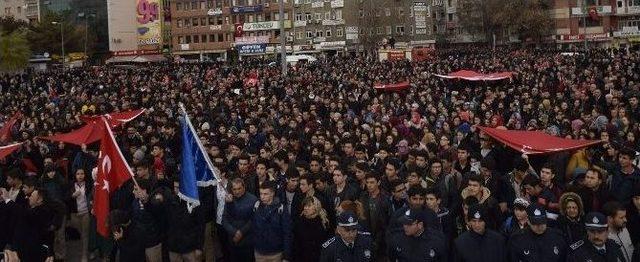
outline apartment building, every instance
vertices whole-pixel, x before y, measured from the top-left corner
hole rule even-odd
[[[627,46],[640,44],[640,0],[616,0],[613,9],[616,16],[615,22],[613,25],[614,46],[624,47]]]
[[[172,53],[183,58],[192,59],[196,58],[201,59],[226,59],[230,56],[236,54],[237,48],[248,51],[244,54],[262,54],[275,51],[280,39],[279,8],[278,0],[173,0],[170,5],[172,17],[171,29]],[[291,36],[292,20],[291,22],[293,4],[291,0],[285,0],[285,22],[286,36]],[[245,45],[259,45],[258,47]],[[235,44],[238,39],[238,46]]]
[[[0,0],[0,17],[12,17],[17,20],[21,20],[29,22],[34,22],[39,20],[39,0]]]

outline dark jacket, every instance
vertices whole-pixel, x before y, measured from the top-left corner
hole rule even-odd
[[[472,231],[467,231],[455,240],[454,261],[476,261],[480,262],[484,261],[491,262],[507,262],[507,249],[505,239],[500,233],[492,230],[487,230],[485,234],[481,235]]]
[[[606,254],[599,254],[597,250],[594,245],[590,242],[585,240],[581,240],[575,243],[570,246],[570,253],[567,260],[569,262],[581,262],[585,261],[598,262],[624,262],[626,261],[621,251],[620,246],[610,239],[605,242],[605,246]]]
[[[427,228],[419,237],[412,237],[405,235],[405,233],[401,231],[393,232],[388,240],[388,251],[387,251],[390,261],[412,262],[423,261],[448,261],[448,255],[445,238],[442,232]]]
[[[567,243],[574,243],[580,240],[583,240],[586,236],[586,232],[584,224],[584,220],[582,217],[577,221],[569,220],[566,216],[562,215],[558,218],[557,222],[557,227],[562,233]]]
[[[170,252],[173,252],[183,254],[191,252],[195,250],[203,250],[205,225],[204,216],[203,211],[200,206],[195,207],[191,212],[188,211],[186,202],[182,201],[178,197],[174,197],[168,204],[167,209],[165,212],[168,216],[168,224],[167,247]]]
[[[370,197],[369,192],[365,193],[361,196],[360,201],[362,203],[366,220],[361,221],[361,225],[364,226],[364,229],[372,234],[374,245],[374,253],[382,257],[386,251],[385,241],[386,229],[389,222],[389,218],[388,214],[390,209],[389,196],[385,191],[380,191],[377,197],[374,198]]]
[[[537,262],[543,261],[547,262],[560,261],[565,261],[566,257],[567,245],[562,234],[559,230],[552,228],[547,228],[543,234],[537,235],[527,228],[516,233],[514,233],[509,241],[509,247],[510,261]]]
[[[143,207],[140,203],[136,198],[132,204],[132,220],[135,221],[145,237],[144,238],[144,247],[147,248],[153,247],[162,242],[161,220],[160,219],[163,215],[164,209],[160,206],[149,200]]]
[[[242,197],[231,202],[225,204],[222,225],[230,238],[228,242],[232,245],[242,246],[253,245],[253,215],[254,205],[258,199],[253,194],[245,193]],[[237,231],[241,231],[243,238],[239,243],[235,244],[231,240]]]
[[[358,232],[352,248],[348,247],[342,239],[338,236],[329,239],[322,245],[322,249],[320,259],[321,262],[334,262],[338,261],[347,262],[368,262],[375,261],[376,256],[373,252],[372,240],[370,234],[366,232]]]
[[[138,223],[134,221],[130,221],[132,222],[125,228],[123,228],[123,236],[120,240],[116,241],[116,247],[119,251],[119,261],[145,261],[144,232]]]
[[[316,216],[315,218],[309,219],[305,217],[301,217],[296,220],[293,225],[293,234],[292,261],[309,261],[307,262],[319,261],[321,248],[322,244],[331,236],[329,229],[324,227],[320,217]]]
[[[283,252],[284,258],[291,258],[291,222],[289,214],[284,205],[276,197],[270,205],[265,205],[257,201],[254,205],[254,209],[253,228],[254,232],[253,236],[255,249],[257,253],[268,255]]]
[[[350,183],[347,183],[343,191],[338,193],[337,190],[336,186],[334,185],[329,188],[327,193],[328,197],[332,203],[333,204],[333,208],[337,207],[342,201],[349,200],[353,201],[358,200],[358,188],[354,186]]]
[[[19,205],[12,201],[8,203],[9,208],[13,210],[14,221],[13,226],[13,235],[8,244],[8,249],[17,252],[21,261],[30,262],[37,262],[44,261],[49,256],[53,256],[53,245],[54,235],[53,226],[55,214],[49,206],[42,205],[32,208],[27,206]]]
[[[75,181],[74,183],[70,185],[67,196],[66,197],[66,204],[70,213],[78,213],[78,208],[76,198],[72,197],[76,190],[75,187]],[[85,196],[87,200],[87,203],[89,211],[90,211],[92,207],[91,203],[93,200],[93,183],[89,182],[90,181],[85,181]]]

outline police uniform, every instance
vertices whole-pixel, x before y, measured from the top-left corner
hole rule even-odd
[[[597,247],[588,240],[581,240],[574,243],[570,246],[570,252],[568,260],[570,262],[625,262],[625,259],[622,253],[620,246],[611,239],[607,239],[603,247]],[[603,214],[596,212],[592,212],[587,215],[585,221],[586,221],[585,226],[588,230],[606,230],[608,226],[606,218]]]
[[[423,222],[425,230],[418,236],[408,236],[402,231],[396,231],[391,234],[388,240],[388,253],[390,261],[406,262],[421,261],[447,261],[446,239],[441,231],[434,230],[426,225],[427,215],[425,211],[413,209],[406,212],[402,220],[404,225],[416,222]]]
[[[371,235],[367,232],[358,232],[356,237],[354,243],[347,243],[338,235],[325,242],[322,246],[320,262],[365,262],[374,261],[375,255],[373,252],[373,244]],[[338,227],[353,228],[358,226],[358,222],[356,216],[352,212],[348,211],[341,214],[338,218]]]
[[[562,234],[559,230],[552,228],[547,228],[544,233],[539,235],[527,228],[519,231],[513,234],[509,242],[510,261],[542,262],[565,261],[567,245]],[[530,223],[535,225],[546,224],[546,212],[543,207],[536,203],[529,206],[527,210]]]
[[[505,239],[500,233],[489,229],[485,227],[485,232],[481,235],[472,230],[467,231],[455,240],[455,250],[453,254],[455,257],[454,261],[475,262],[507,262],[507,255]],[[487,217],[486,210],[480,205],[474,205],[469,207],[469,211],[467,216],[469,221],[474,220],[479,220],[483,221]]]

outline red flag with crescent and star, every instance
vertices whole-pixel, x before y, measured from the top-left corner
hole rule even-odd
[[[104,126],[101,142],[99,158],[97,168],[97,174],[94,186],[94,214],[96,218],[97,232],[105,237],[109,237],[109,228],[107,222],[107,218],[110,211],[109,203],[111,195],[121,186],[134,176],[130,167],[127,163],[115,140],[115,138],[107,121],[103,116],[101,119],[98,123]]]

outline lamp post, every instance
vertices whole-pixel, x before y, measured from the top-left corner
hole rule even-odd
[[[85,61],[86,61],[88,57],[87,52],[88,34],[88,22],[89,18],[95,18],[96,16],[96,14],[89,14],[85,15],[85,13],[80,13],[79,12],[78,17],[84,17],[85,19],[85,24],[84,47],[84,51]]]
[[[285,76],[287,75],[287,71],[288,67],[287,68],[286,53],[286,40],[285,31],[284,24],[285,26],[284,19],[284,2],[285,1],[281,0],[279,2],[279,13],[280,19],[279,23],[280,27],[281,47],[281,57],[282,75]]]
[[[50,23],[54,25],[60,25],[61,31],[61,42],[62,60],[62,66],[63,72],[65,69],[65,58],[64,39],[64,30],[63,23],[61,22],[54,21]]]

